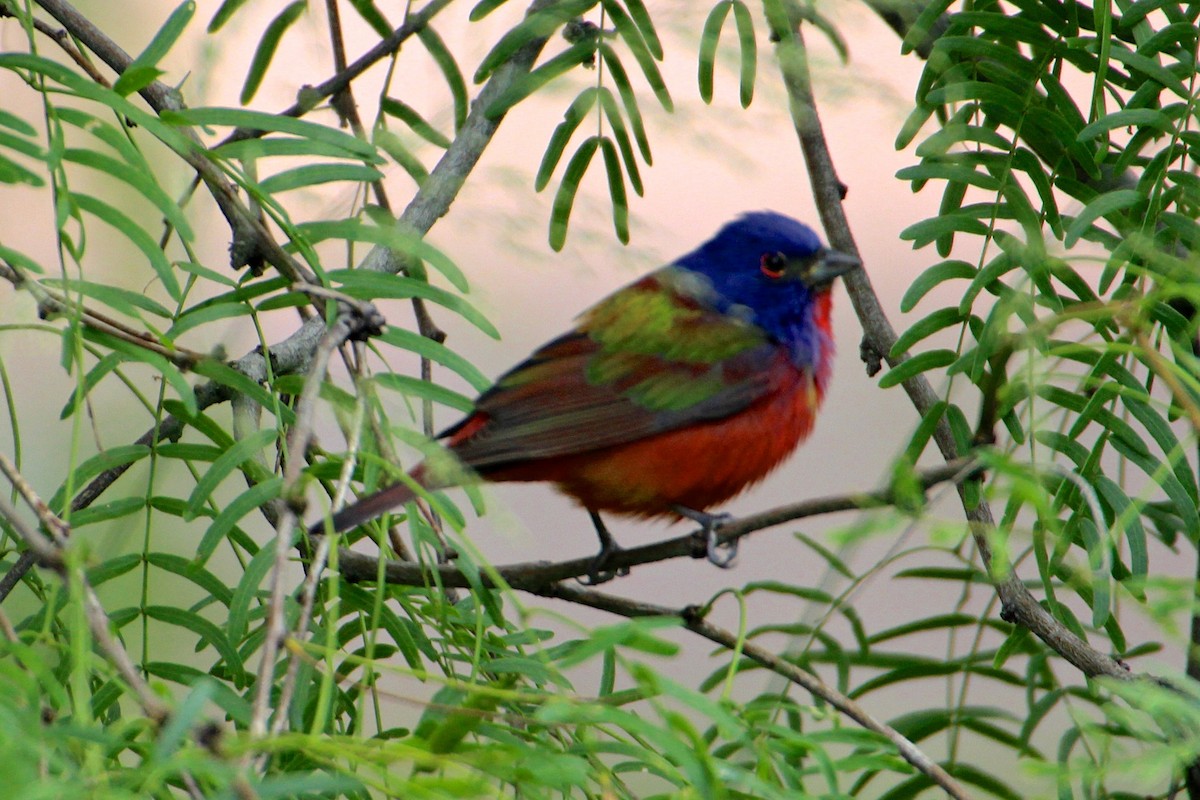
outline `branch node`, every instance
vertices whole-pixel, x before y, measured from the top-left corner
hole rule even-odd
[[[883,354],[878,351],[868,337],[864,336],[860,342],[859,349],[860,359],[866,366],[866,372],[869,377],[874,377],[883,369]]]
[[[252,225],[239,217],[234,216],[232,226],[232,239],[229,247],[231,268],[237,271],[247,266],[254,277],[259,277],[264,273],[266,261],[261,243]]]

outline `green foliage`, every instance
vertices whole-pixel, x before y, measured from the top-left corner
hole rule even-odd
[[[602,167],[617,241],[630,241],[630,207],[644,192],[652,160],[644,102],[674,109],[662,63],[695,57],[700,97],[709,104],[735,70],[742,107],[763,96],[769,30],[816,26],[845,58],[848,42],[814,5],[724,0],[695,12],[686,46],[665,35],[668,12],[639,0],[563,0],[534,4],[431,2],[405,18],[509,20],[474,66],[425,22],[404,45],[441,83],[432,94],[395,61],[374,96],[319,95],[320,66],[286,61],[325,25],[317,3],[224,1],[212,12],[206,33],[219,46],[241,26],[261,26],[238,101],[248,106],[275,80],[306,84],[290,113],[204,102],[176,70],[196,4],[162,10],[162,24],[110,86],[74,61],[56,60],[22,4],[3,3],[0,72],[40,104],[36,115],[0,108],[0,194],[21,189],[55,225],[54,248],[0,242],[0,270],[17,309],[0,329],[0,371],[15,469],[35,473],[48,508],[71,526],[61,570],[31,570],[5,604],[0,649],[0,768],[7,797],[400,797],[441,796],[916,797],[940,793],[884,736],[856,726],[827,703],[770,678],[756,647],[819,675],[923,749],[977,797],[1164,797],[1200,752],[1195,681],[1088,682],[1028,631],[1004,621],[962,523],[939,523],[914,471],[941,424],[986,466],[986,479],[962,487],[968,508],[996,507],[995,564],[1018,571],[1068,631],[1132,664],[1161,650],[1196,597],[1194,581],[1169,578],[1161,553],[1194,553],[1200,534],[1195,458],[1200,401],[1196,351],[1200,228],[1195,60],[1199,6],[1157,0],[1091,7],[1029,0],[912,7],[902,47],[929,57],[897,143],[914,154],[897,178],[941,197],[937,216],[911,220],[902,237],[930,255],[900,304],[913,317],[895,344],[883,389],[926,374],[943,388],[891,472],[896,508],[865,513],[846,536],[928,532],[930,544],[898,546],[866,570],[830,542],[797,532],[794,546],[830,576],[820,588],[756,578],[711,602],[741,615],[737,645],[711,653],[696,687],[678,678],[696,643],[682,616],[649,615],[589,628],[534,612],[527,597],[504,587],[461,532],[467,515],[446,495],[427,494],[444,530],[408,509],[406,547],[416,564],[440,564],[448,537],[468,588],[448,588],[434,569],[418,587],[345,575],[336,546],[318,577],[313,545],[284,539],[284,568],[273,534],[308,489],[311,520],[347,482],[364,492],[402,478],[391,440],[436,454],[421,430],[434,404],[462,412],[489,383],[483,371],[424,322],[452,319],[494,338],[502,333],[469,296],[471,272],[422,236],[465,177],[449,174],[484,134],[534,101],[568,102],[545,142],[530,189],[551,190],[548,244],[564,248],[576,202]],[[338,308],[331,298],[403,309],[356,354],[395,368],[308,388],[304,379]],[[856,593],[872,577],[908,594],[958,598],[880,630]],[[55,379],[68,387],[52,447],[25,424],[20,408]],[[383,38],[395,32],[395,7],[352,0],[345,18]],[[60,356],[26,382],[15,337],[53,340]],[[378,521],[334,543],[396,557],[399,541]],[[17,569],[20,517],[2,510],[4,571]],[[296,447],[310,402],[324,420],[321,446]],[[219,344],[232,329],[258,345],[246,355],[224,353]],[[283,653],[259,672],[277,623],[284,627]],[[230,241],[234,267],[213,255],[212,240]],[[99,10],[93,22],[114,37],[122,26]],[[104,612],[111,643],[88,620]]]

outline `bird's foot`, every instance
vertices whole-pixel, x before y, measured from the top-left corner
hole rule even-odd
[[[738,546],[736,540],[724,543],[719,542],[718,531],[720,527],[732,521],[734,516],[727,513],[711,514],[677,505],[674,510],[682,516],[695,522],[701,526],[701,530],[696,534],[697,549],[695,557],[705,557],[711,563],[721,568],[729,568],[736,558]]]
[[[595,586],[609,581],[617,577],[622,577],[628,575],[630,571],[628,566],[619,567],[610,570],[609,565],[615,555],[621,552],[623,548],[610,539],[602,545],[601,549],[589,566],[587,575],[578,579],[580,583],[586,586]]]
[[[614,556],[622,550],[604,524],[598,513],[593,510],[589,509],[589,513],[595,527],[601,546],[600,551],[591,563],[586,578],[580,578],[578,582],[588,586],[594,586],[611,580],[616,577],[622,577],[628,575],[630,571],[628,566],[619,567],[614,570],[609,568],[609,564]]]

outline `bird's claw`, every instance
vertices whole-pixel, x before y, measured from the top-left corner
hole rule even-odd
[[[579,582],[586,586],[594,586],[611,580],[616,577],[622,577],[628,575],[630,571],[628,566],[619,567],[615,570],[607,569],[609,563],[613,557],[622,550],[604,524],[597,511],[588,509],[601,545],[600,551],[590,564],[586,578],[578,578]]]
[[[711,563],[720,568],[729,568],[736,557],[738,546],[736,539],[725,543],[719,542],[718,529],[733,520],[733,516],[727,513],[711,514],[679,506],[674,510],[681,515],[701,525],[701,530],[697,532],[696,539],[697,548],[694,555],[698,558],[702,555]]]
[[[604,545],[589,566],[587,576],[577,578],[578,582],[585,586],[595,586],[610,581],[615,578],[627,576],[630,572],[629,566],[618,567],[614,570],[606,568],[614,556],[623,549],[612,542]]]
[[[708,561],[719,568],[725,569],[731,567],[733,562],[736,558],[738,547],[738,543],[736,539],[723,543],[719,542],[717,528],[733,518],[728,515],[722,515],[726,519],[721,519],[714,527],[705,527],[703,531],[705,538],[705,555]]]

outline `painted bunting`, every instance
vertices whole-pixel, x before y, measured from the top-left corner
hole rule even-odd
[[[697,249],[607,297],[581,315],[574,328],[537,350],[477,398],[473,412],[441,434],[450,453],[470,471],[438,468],[428,461],[411,470],[410,478],[428,489],[460,483],[468,473],[490,481],[549,481],[589,511],[602,545],[591,576],[595,582],[617,546],[599,516],[602,510],[642,517],[688,518],[702,524],[709,561],[726,567],[734,553],[718,551],[715,530],[727,517],[704,512],[766,476],[809,435],[829,379],[834,349],[830,321],[833,279],[860,265],[857,258],[824,248],[808,226],[775,212],[754,212],[730,222]],[[411,487],[401,482],[357,501],[332,516],[332,530],[348,530],[414,498]]]

